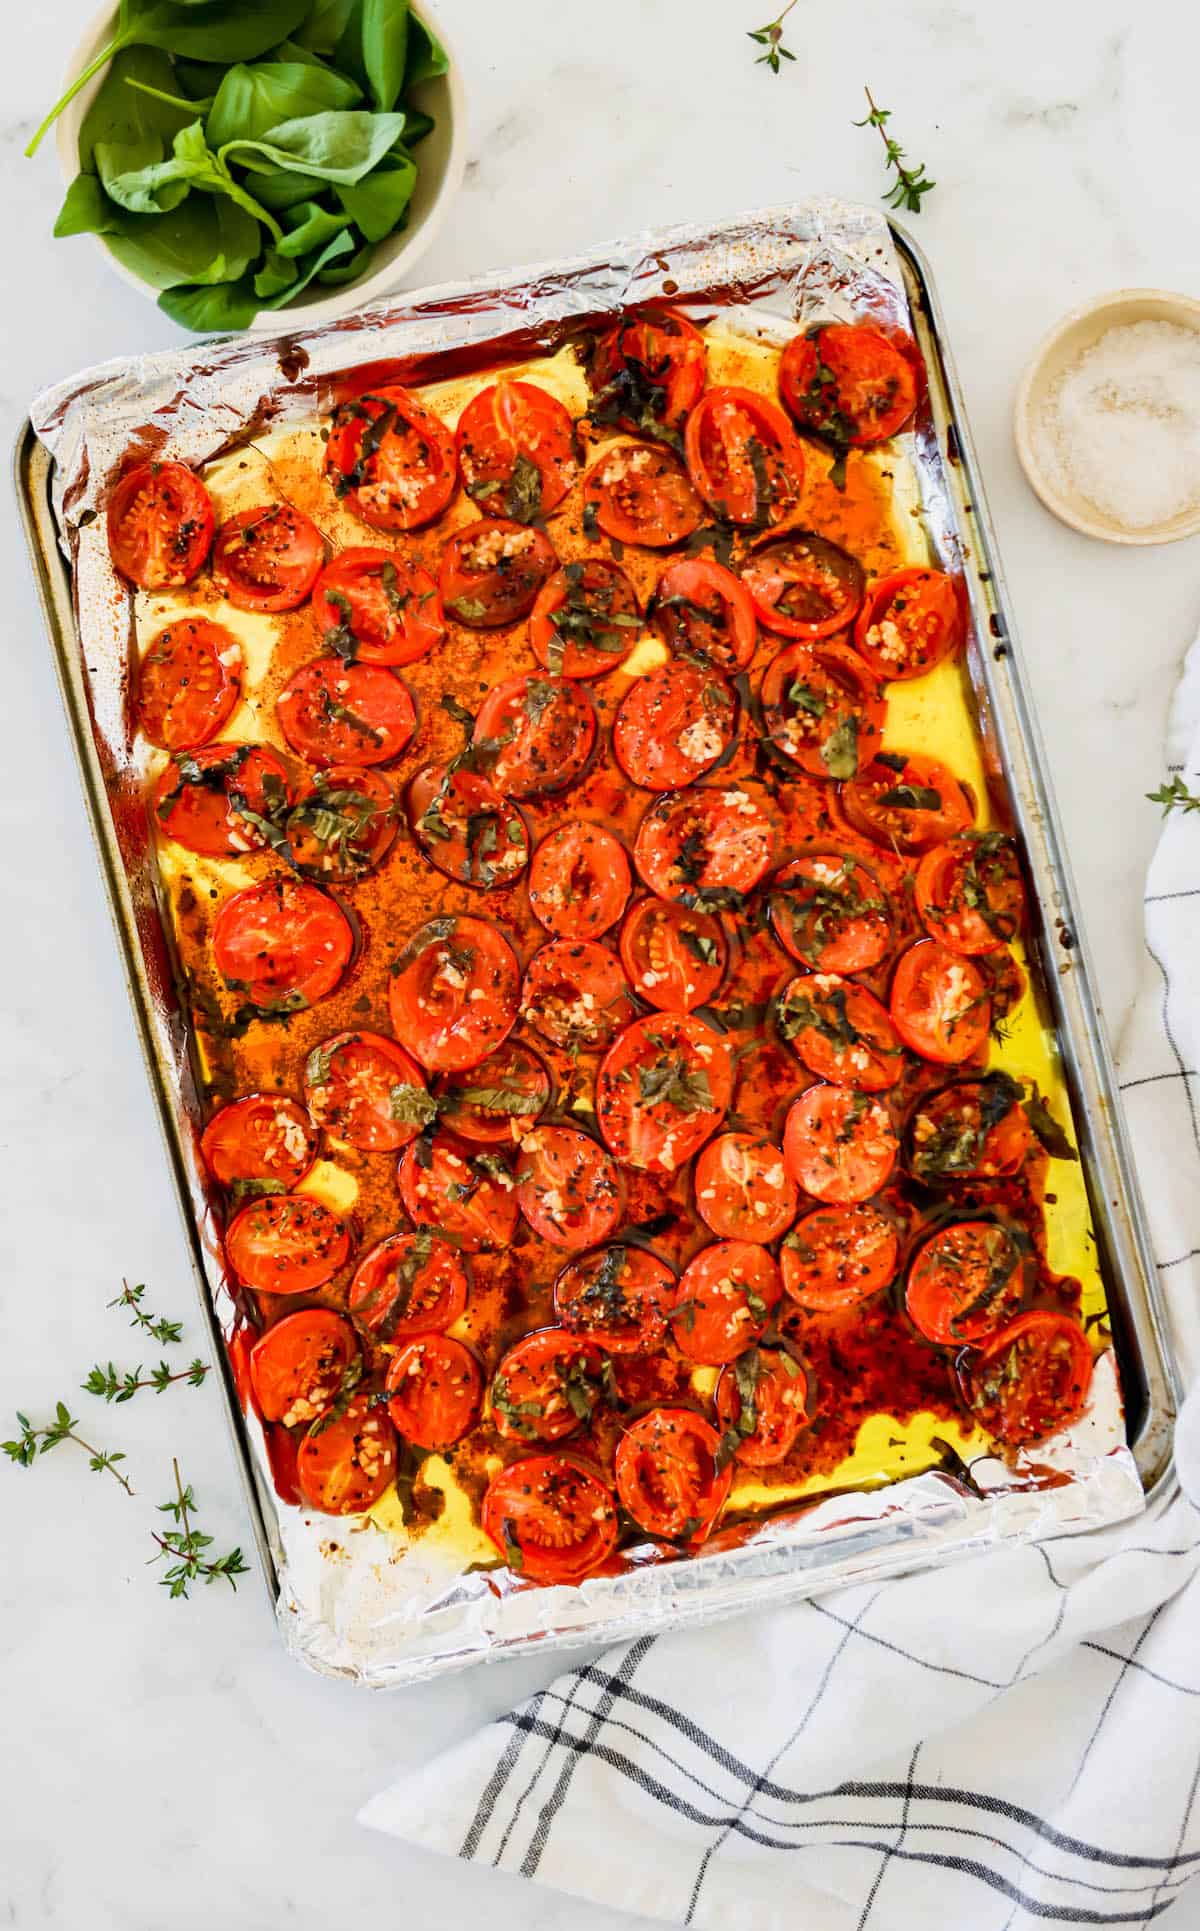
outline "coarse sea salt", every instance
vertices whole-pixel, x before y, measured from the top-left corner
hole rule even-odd
[[[1074,361],[1050,390],[1037,436],[1039,458],[1049,480],[1062,491],[1081,494],[1100,512],[1131,531],[1143,530],[1200,505],[1200,331],[1176,323],[1148,320],[1112,327]]]

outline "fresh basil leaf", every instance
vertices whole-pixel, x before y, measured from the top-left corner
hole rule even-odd
[[[219,153],[223,163],[230,154],[252,172],[256,172],[264,160],[270,168],[281,167],[336,183],[356,183],[376,165],[400,137],[404,123],[403,114],[373,114],[359,110],[321,112],[279,124],[262,139],[235,138],[224,144]]]
[[[430,133],[436,124],[432,116],[410,105],[406,105],[406,118],[404,139],[406,148],[411,148]]]
[[[263,208],[232,176],[222,158],[207,147],[201,121],[196,121],[176,133],[170,158],[148,166],[108,183],[109,195],[132,212],[164,212],[155,200],[177,183],[184,183],[184,193],[192,187],[228,197],[268,229],[277,245],[282,239],[282,231],[270,212]],[[178,205],[172,199],[166,205]]]
[[[254,276],[253,287],[256,295],[264,302],[292,287],[298,281],[299,271],[296,260],[286,258],[273,248],[269,248],[265,251],[262,264]]]
[[[378,242],[393,232],[406,212],[417,178],[416,164],[405,157],[399,166],[377,167],[364,179],[358,182],[338,185],[335,191],[340,202],[368,242]]]
[[[334,235],[326,244],[313,255],[299,264],[300,272],[297,282],[286,292],[269,300],[264,306],[275,309],[285,306],[298,295],[332,263],[353,252],[354,245],[349,233],[343,230]]]
[[[102,234],[112,255],[149,286],[160,290],[187,284],[212,284],[237,280],[261,252],[262,236],[259,226],[244,210],[225,198],[193,195],[178,209],[156,216],[132,215],[106,199],[94,176],[79,176],[69,191],[54,232],[59,235],[86,232]]]
[[[362,243],[348,256],[344,257],[334,265],[328,266],[318,271],[316,279],[322,286],[339,286],[349,284],[359,279],[365,272],[374,253],[373,247],[367,243]]]
[[[254,293],[252,285],[240,281],[209,287],[188,286],[166,289],[159,296],[158,307],[182,327],[204,335],[237,332],[246,329],[262,305]]]
[[[239,64],[230,67],[223,78],[206,121],[205,133],[208,143],[215,151],[236,140],[256,140],[283,124],[325,112],[352,109],[363,98],[356,82],[327,68],[300,62],[261,62],[253,65]]]
[[[361,19],[361,34],[363,62],[373,101],[377,111],[390,111],[395,105],[404,83],[408,49],[409,19],[408,0],[363,0]]]
[[[447,72],[449,63],[447,53],[415,12],[410,19],[408,35],[408,54],[404,80],[405,90]]]
[[[344,32],[348,21],[355,8],[356,0],[317,0],[309,18],[292,36],[300,44],[320,55],[333,55]]]
[[[84,233],[92,233],[105,236],[119,233],[121,228],[121,212],[107,199],[95,174],[80,172],[70,185],[54,226],[53,235],[62,238]]]
[[[160,50],[140,46],[123,49],[114,58],[84,118],[79,134],[79,165],[84,172],[100,172],[94,163],[97,146],[145,146],[147,151],[132,165],[138,167],[163,157],[180,126],[195,118],[195,109],[183,113],[129,85],[132,80],[170,92],[176,85],[174,70],[168,56]]]
[[[160,153],[152,159],[146,157],[146,144],[96,144],[95,157],[102,183],[111,200],[132,214],[161,214],[175,209],[189,195],[191,184],[187,169],[181,167],[175,156],[163,159],[159,142]]]
[[[300,204],[290,212],[292,223],[276,251],[282,258],[296,260],[323,246],[330,238],[350,225],[348,215],[330,213],[315,200]]]
[[[265,207],[277,213],[282,213],[312,198],[314,189],[312,177],[282,168],[273,168],[253,175],[255,195]]]

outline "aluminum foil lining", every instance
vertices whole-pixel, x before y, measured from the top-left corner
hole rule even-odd
[[[744,215],[714,227],[688,226],[637,236],[594,253],[380,302],[328,325],[269,340],[248,336],[100,365],[45,391],[31,409],[34,428],[55,459],[52,501],[60,542],[71,566],[74,608],[94,737],[142,949],[139,972],[148,987],[156,1079],[168,1100],[207,1288],[220,1317],[229,1318],[216,1215],[198,1153],[198,1113],[185,1025],[174,987],[128,715],[128,664],[133,626],[130,597],[110,566],[102,512],[111,481],[131,451],[201,465],[265,429],[313,419],[351,372],[415,384],[555,349],[566,337],[646,299],[667,299],[699,321],[720,309],[725,323],[772,335],[819,320],[879,319],[909,325],[907,297],[889,226],[879,212],[823,197]],[[464,1572],[445,1552],[400,1544],[369,1520],[351,1526],[284,1505],[273,1494],[256,1424],[236,1436],[253,1439],[252,1483],[277,1571],[277,1612],[286,1646],[312,1668],[382,1688],[516,1651],[565,1648],[705,1620],[917,1566],[939,1564],[1002,1542],[1081,1532],[1124,1518],[1144,1506],[1141,1479],[1126,1440],[1112,1352],[1098,1358],[1088,1411],[1074,1427],[1038,1451],[1038,1468],[975,1463],[970,1484],[938,1470],[865,1491],[832,1493],[765,1519],[735,1548],[715,1544],[698,1556],[554,1589],[517,1585],[503,1572]],[[931,547],[947,568],[964,554],[935,436],[927,423],[908,440]]]

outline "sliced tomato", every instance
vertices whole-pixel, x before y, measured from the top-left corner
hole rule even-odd
[[[905,1298],[907,1311],[916,1328],[928,1339],[942,1346],[979,1342],[1013,1319],[1029,1285],[1029,1267],[1014,1237],[994,1220],[967,1220],[944,1226],[919,1246],[909,1267]]]
[[[830,540],[810,531],[793,531],[757,544],[741,569],[741,577],[759,621],[770,630],[786,637],[812,641],[848,628],[859,609],[865,592],[865,572],[856,558]]]
[[[309,1424],[329,1409],[341,1390],[346,1369],[358,1358],[358,1345],[351,1326],[340,1314],[326,1308],[308,1308],[284,1317],[267,1330],[252,1347],[250,1369],[256,1402],[263,1419],[289,1427]]]
[[[213,504],[206,488],[189,467],[177,462],[144,462],[127,471],[114,486],[107,506],[107,533],[110,556],[115,569],[130,582],[148,591],[185,586],[198,574],[209,552],[215,525]]]
[[[453,435],[443,422],[401,387],[387,387],[343,402],[334,413],[326,454],[326,467],[335,492],[365,523],[384,531],[407,531],[431,522],[446,507],[454,493],[457,475]]]
[[[650,1535],[698,1543],[706,1537],[727,1498],[732,1480],[731,1466],[718,1469],[719,1438],[715,1429],[691,1408],[663,1407],[650,1410],[626,1429],[617,1448],[615,1466],[618,1492],[623,1506],[638,1525]]]
[[[455,1073],[476,1066],[503,1042],[517,1019],[519,1000],[519,967],[509,942],[490,922],[464,915],[433,919],[412,935],[396,960],[387,988],[393,1032],[429,1072]]]
[[[964,632],[962,610],[953,581],[942,572],[919,568],[905,568],[874,585],[859,614],[855,628],[855,645],[882,680],[905,680],[922,676],[961,648]]]
[[[274,877],[236,893],[223,904],[212,929],[212,956],[218,971],[233,989],[244,993],[247,1004],[265,1011],[297,1010],[314,1004],[337,987],[354,953],[354,937],[348,919],[335,902],[311,884],[286,877]]]
[[[674,1342],[686,1359],[711,1366],[730,1362],[760,1338],[782,1291],[778,1265],[763,1245],[737,1240],[722,1240],[701,1250],[690,1262],[680,1277],[672,1309],[671,1323]]]
[[[322,568],[326,549],[323,536],[309,518],[289,503],[259,505],[239,512],[218,527],[212,555],[212,576],[223,597],[240,609],[275,614],[297,608],[307,598]]]
[[[475,1069],[448,1077],[440,1091],[441,1118],[452,1131],[474,1144],[501,1144],[521,1140],[550,1102],[553,1090],[550,1075],[542,1061],[529,1047],[509,1039]]]
[[[904,426],[915,410],[919,393],[914,351],[907,353],[883,332],[865,323],[822,325],[792,339],[785,348],[779,366],[780,391],[785,404],[802,429],[827,439],[838,448],[867,446],[888,439]]]
[[[575,819],[551,831],[535,849],[530,867],[529,906],[540,923],[557,937],[595,940],[621,917],[633,882],[628,857],[619,841],[609,830]]]
[[[210,856],[231,856],[262,849],[292,801],[292,784],[287,768],[274,752],[259,745],[216,743],[171,760],[164,771],[154,791],[153,821],[174,841],[195,852]]]
[[[378,1501],[394,1480],[397,1463],[396,1437],[387,1413],[374,1395],[356,1394],[341,1414],[321,1416],[301,1441],[297,1458],[297,1480],[303,1501],[319,1512],[336,1515],[365,1513]]]
[[[310,1292],[330,1280],[347,1260],[350,1249],[349,1229],[320,1202],[299,1194],[267,1195],[251,1201],[234,1216],[225,1233],[225,1252],[230,1265],[241,1283],[257,1291],[285,1295]]]
[[[584,484],[584,531],[592,524],[616,541],[654,548],[666,548],[690,536],[703,522],[704,508],[681,463],[667,450],[655,445],[623,443],[608,450],[587,474]]]
[[[617,1030],[636,1016],[637,1010],[618,959],[607,948],[595,942],[558,939],[540,948],[527,967],[522,990],[522,1017],[549,1042],[568,1051],[598,1050],[607,1045]]]
[[[426,656],[446,634],[440,595],[435,580],[423,566],[384,548],[360,546],[343,549],[322,571],[313,589],[313,607],[326,649],[349,661],[394,667],[410,664]]]
[[[670,648],[699,654],[724,670],[737,672],[748,668],[754,657],[757,641],[754,608],[745,585],[729,570],[711,558],[684,558],[670,564],[660,577],[654,599],[654,625]]]
[[[281,1095],[249,1094],[221,1108],[208,1123],[201,1138],[201,1152],[212,1176],[225,1187],[259,1180],[293,1187],[310,1169],[316,1157],[318,1134],[310,1116],[296,1101]]]
[[[625,695],[613,725],[612,744],[618,763],[632,783],[653,790],[677,789],[703,775],[724,757],[735,740],[739,708],[733,690],[722,675],[703,662],[676,659],[637,678]]]
[[[516,1174],[518,1203],[529,1225],[544,1240],[558,1248],[575,1252],[603,1242],[619,1224],[623,1202],[622,1182],[612,1159],[591,1136],[575,1128],[544,1126],[523,1138]]]
[[[839,1313],[855,1307],[890,1284],[899,1265],[899,1238],[891,1222],[875,1208],[862,1204],[822,1208],[805,1215],[786,1236],[779,1253],[784,1290],[803,1308],[817,1314]]]
[[[970,790],[943,764],[931,757],[878,752],[873,762],[851,779],[841,791],[841,805],[850,824],[862,835],[890,849],[908,853],[921,852],[971,827],[976,815]]]
[[[626,575],[617,565],[596,557],[570,562],[548,579],[539,593],[530,618],[529,637],[537,661],[554,674],[583,679],[597,678],[618,667],[634,646],[643,627],[637,593]]]
[[[735,903],[755,888],[770,868],[775,850],[775,828],[765,809],[742,787],[713,785],[664,794],[647,810],[635,838],[634,861],[641,879],[657,896],[693,905]]]
[[[697,1156],[694,1180],[697,1211],[709,1229],[723,1240],[766,1244],[785,1232],[795,1217],[797,1202],[796,1187],[788,1175],[780,1149],[763,1136],[744,1132],[727,1132],[710,1141]]]
[[[915,881],[916,908],[929,934],[951,949],[968,955],[992,952],[1017,937],[1024,916],[1024,894],[1019,863],[1011,840],[998,833],[965,834],[925,853],[917,869]]]
[[[822,1083],[806,1090],[791,1106],[786,1120],[783,1150],[789,1173],[803,1191],[819,1200],[836,1204],[848,1204],[866,1200],[884,1185],[894,1169],[898,1150],[896,1135],[885,1107],[864,1093]]]
[[[718,515],[729,521],[757,528],[777,526],[794,518],[802,496],[805,468],[802,447],[783,411],[760,394],[745,388],[729,386],[708,389],[689,416],[684,439],[688,471],[695,489]]]
[[[396,797],[389,780],[375,769],[335,765],[319,772],[286,819],[286,835],[293,865],[305,876],[342,882],[357,880],[380,864],[396,839],[398,809]]]
[[[372,1247],[357,1265],[349,1290],[348,1309],[358,1324],[387,1345],[396,1345],[416,1334],[446,1331],[465,1312],[469,1293],[469,1278],[465,1263],[454,1247],[426,1227],[416,1232],[389,1235]]]
[[[413,777],[407,792],[407,815],[413,838],[428,860],[453,880],[485,891],[513,885],[529,865],[529,835],[519,810],[505,799],[490,781],[472,769],[450,765],[425,767]]]
[[[772,928],[783,947],[794,959],[818,972],[853,974],[870,970],[886,957],[893,943],[892,909],[886,893],[865,862],[847,852],[834,850],[798,858],[779,872],[771,883],[769,906]]]
[[[676,1275],[658,1256],[639,1246],[617,1243],[571,1260],[558,1275],[554,1288],[555,1311],[564,1328],[591,1340],[610,1354],[650,1353],[659,1349],[666,1336],[669,1312],[676,1288]]]
[[[483,519],[456,532],[444,544],[438,578],[444,610],[456,621],[471,628],[495,628],[510,625],[529,615],[544,584],[560,566],[551,542],[541,531],[510,519]]]
[[[183,617],[155,634],[137,668],[137,727],[155,745],[170,752],[202,746],[212,739],[237,707],[242,689],[243,659],[240,643],[227,628],[202,618]]]
[[[1034,1136],[1022,1103],[1022,1087],[1006,1073],[994,1072],[981,1079],[956,1082],[923,1097],[910,1116],[906,1136],[907,1164],[914,1177],[927,1184],[964,1179],[1009,1177],[1019,1172],[1034,1145]]]
[[[911,1050],[934,1062],[956,1064],[973,1057],[985,1047],[991,1021],[991,1006],[986,985],[972,962],[933,940],[922,940],[903,953],[893,977],[890,998],[891,1016],[897,1032]]]
[[[329,655],[315,660],[294,674],[277,698],[276,713],[285,738],[299,756],[315,766],[368,766],[390,762],[404,752],[416,729],[416,712],[410,689],[389,669],[367,664],[349,664]]]
[[[396,1151],[414,1138],[431,1120],[435,1110],[419,1065],[393,1040],[373,1032],[354,1031],[337,1034],[311,1049],[305,1065],[305,1097],[311,1116],[331,1137],[368,1152]]]
[[[590,416],[597,424],[618,426],[636,434],[655,435],[680,428],[703,389],[707,369],[703,335],[683,316],[668,308],[648,308],[624,317],[597,341],[589,369],[593,398]]]
[[[446,1135],[435,1134],[431,1141],[423,1137],[406,1148],[400,1159],[397,1178],[402,1202],[415,1227],[430,1227],[470,1252],[504,1249],[510,1244],[518,1220],[518,1206],[512,1174],[497,1155],[484,1151],[474,1153],[458,1148]]]
[[[612,1494],[595,1472],[559,1455],[535,1455],[513,1462],[493,1476],[483,1497],[480,1524],[515,1575],[531,1582],[558,1585],[576,1584],[606,1560],[616,1543],[619,1522]]]
[[[719,921],[707,913],[670,901],[650,897],[639,900],[627,911],[620,934],[620,956],[635,993],[658,1010],[688,1012],[708,1003],[718,990],[728,963],[728,949]]]
[[[819,1079],[869,1092],[883,1091],[896,1084],[904,1068],[903,1052],[888,1010],[865,988],[835,974],[804,974],[790,980],[777,997],[776,1020],[779,1030],[805,1066]]]
[[[420,1449],[441,1450],[460,1440],[473,1426],[482,1403],[483,1377],[475,1356],[460,1342],[444,1334],[425,1334],[408,1341],[391,1360],[385,1381],[389,1416],[400,1437]]]
[[[779,750],[814,777],[851,780],[871,762],[880,747],[886,712],[886,699],[872,674],[850,647],[833,642],[809,646],[794,643],[780,651],[766,671],[761,692],[763,713],[770,737]]]
[[[637,1169],[670,1174],[692,1156],[715,1131],[728,1108],[732,1092],[733,1058],[727,1042],[695,1016],[664,1013],[633,1022],[612,1044],[601,1065],[596,1084],[596,1114],[603,1137],[618,1159]]]
[[[501,794],[520,799],[550,795],[575,783],[584,770],[595,746],[597,729],[595,709],[586,691],[565,677],[548,677],[527,673],[493,686],[476,716],[472,741],[480,755],[487,755],[489,776]]]
[[[808,1425],[812,1410],[812,1387],[807,1369],[786,1350],[753,1347],[722,1371],[715,1392],[716,1413],[738,1462],[749,1468],[775,1467],[789,1455],[802,1429]]]
[[[497,513],[526,524],[551,513],[567,494],[576,476],[572,420],[559,400],[539,385],[503,378],[477,393],[463,412],[457,425],[456,440],[459,469],[467,494],[489,514]]]
[[[502,1357],[490,1388],[491,1415],[496,1430],[504,1439],[546,1443],[563,1440],[591,1419],[594,1409],[611,1401],[611,1368],[598,1345],[553,1326],[527,1335]]]
[[[972,1418],[996,1440],[1012,1448],[1041,1440],[1064,1429],[1080,1415],[1086,1403],[1094,1364],[1086,1333],[1077,1321],[1052,1311],[1040,1310],[1023,1314],[993,1338],[980,1353],[965,1352],[959,1363],[959,1382]]]

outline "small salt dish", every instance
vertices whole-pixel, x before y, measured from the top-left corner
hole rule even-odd
[[[1102,297],[1071,312],[1041,343],[1026,369],[1017,390],[1014,413],[1014,432],[1018,456],[1028,482],[1045,506],[1061,521],[1088,536],[1115,543],[1144,546],[1172,542],[1200,533],[1200,500],[1163,520],[1138,526],[1124,524],[1075,488],[1063,465],[1048,460],[1047,441],[1059,385],[1080,359],[1113,329],[1142,322],[1163,322],[1194,331],[1200,343],[1200,300],[1157,289],[1124,289]]]

